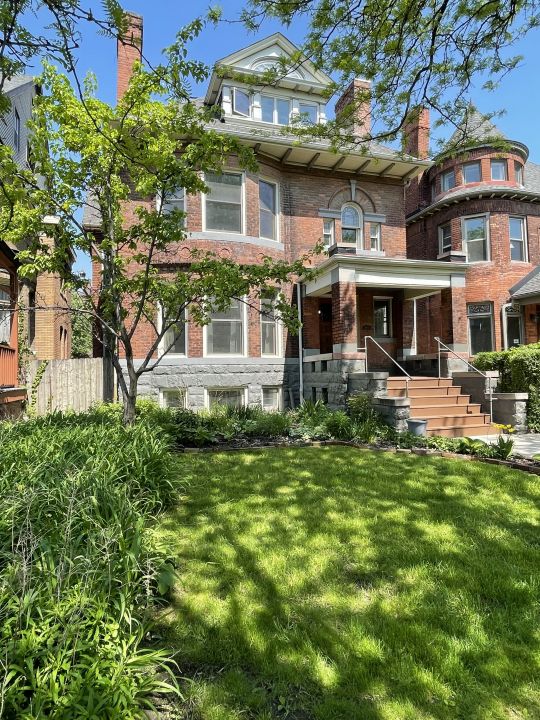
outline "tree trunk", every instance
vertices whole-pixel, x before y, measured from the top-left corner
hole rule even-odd
[[[138,388],[138,377],[133,366],[132,358],[126,358],[127,362],[127,368],[129,380],[127,384],[127,388],[122,388],[123,392],[123,424],[126,426],[130,425],[135,421],[136,415],[136,403]]]

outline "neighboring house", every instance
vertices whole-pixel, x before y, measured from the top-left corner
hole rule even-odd
[[[465,305],[452,321],[457,329],[456,346],[467,355],[534,342],[540,340],[540,284],[539,280],[540,246],[540,166],[528,161],[528,149],[523,143],[505,138],[499,129],[472,109],[467,122],[469,133],[478,144],[465,152],[436,164],[411,184],[407,193],[407,253],[409,257],[438,260],[452,264],[456,261],[466,261],[469,266],[465,291]],[[416,303],[417,324],[425,331],[418,334],[417,354],[431,360],[437,349],[432,336],[439,334],[442,320],[440,299],[435,296]],[[429,145],[429,116],[425,110],[409,134],[408,151],[425,158]],[[492,143],[499,138],[505,145],[494,148]]]
[[[69,311],[69,295],[63,287],[60,279],[56,274],[42,273],[33,280],[20,280],[17,301],[22,310],[19,319],[20,326],[19,339],[24,347],[25,355],[28,359],[43,360],[69,358],[71,353],[71,323]],[[0,137],[3,143],[12,147],[17,164],[21,167],[28,167],[31,162],[29,150],[29,131],[27,125],[32,116],[33,99],[41,91],[32,76],[21,75],[5,81],[3,89],[11,102],[11,108],[4,116],[0,117]],[[45,225],[42,241],[47,242]]]
[[[26,396],[26,389],[19,386],[18,379],[18,314],[14,309],[18,295],[17,264],[15,254],[7,244],[0,240],[0,419],[6,416],[13,416],[19,414]]]

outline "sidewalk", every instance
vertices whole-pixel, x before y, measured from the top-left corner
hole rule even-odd
[[[528,433],[526,434],[511,435],[514,442],[513,454],[518,454],[529,459],[534,455],[540,455],[540,433]],[[474,436],[474,439],[479,439],[488,442],[496,442],[498,436]]]

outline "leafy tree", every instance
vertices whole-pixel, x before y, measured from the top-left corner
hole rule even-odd
[[[186,44],[203,29],[204,23],[198,20],[181,32],[166,54],[167,62],[149,72],[139,65],[122,100],[114,108],[95,97],[95,81],[87,79],[80,99],[66,77],[47,64],[41,79],[45,93],[36,102],[32,147],[36,170],[18,170],[6,155],[1,163],[4,201],[0,213],[12,217],[5,237],[20,247],[29,238],[40,238],[44,218],[55,218],[46,228],[54,243],[32,240],[29,248],[20,251],[21,274],[30,276],[43,271],[56,272],[87,300],[100,337],[116,371],[124,402],[124,422],[129,423],[134,420],[138,381],[143,373],[151,371],[161,360],[155,355],[161,342],[175,342],[168,331],[180,328],[188,308],[191,322],[206,324],[212,309],[225,309],[233,298],[254,297],[270,286],[285,285],[293,275],[303,272],[306,256],[291,264],[266,258],[260,265],[241,265],[214,255],[193,252],[187,262],[177,254],[186,236],[183,211],[166,211],[167,203],[179,187],[189,193],[205,192],[204,172],[219,171],[233,156],[241,167],[255,168],[253,153],[233,138],[213,129],[211,110],[167,95],[173,85],[188,97],[188,82],[206,77],[208,70],[200,63],[187,57]],[[98,269],[99,284],[94,288],[70,269],[69,259],[76,251],[90,254]],[[92,232],[83,226],[76,210],[87,200],[101,219],[101,230]],[[135,345],[142,325],[148,322],[155,332],[154,340],[147,344],[142,362],[135,364]],[[294,330],[297,319],[294,309],[282,298],[277,305],[285,323]],[[126,203],[136,198],[137,205],[126,220]],[[163,322],[158,322],[158,308],[162,309]],[[159,271],[161,262],[168,272]]]
[[[71,326],[72,332],[71,353],[74,358],[86,358],[92,356],[93,324],[92,319],[92,308],[86,297],[82,294],[76,292],[71,295]]]
[[[364,90],[357,95],[356,109],[371,95],[376,125],[362,139],[391,140],[397,137],[416,108],[423,106],[436,112],[439,121],[460,127],[467,113],[473,84],[482,80],[484,89],[492,89],[504,75],[514,69],[521,59],[510,51],[515,42],[540,25],[540,4],[539,0],[413,0],[251,0],[242,17],[250,29],[257,29],[266,18],[276,18],[288,25],[303,18],[309,26],[303,49],[316,66],[336,77],[328,95],[342,91],[356,77],[372,80],[371,92]],[[346,114],[336,123],[329,123],[326,128],[316,128],[311,133],[333,136],[340,142],[351,116]],[[463,134],[455,138],[456,144],[467,144],[470,130],[465,126]]]

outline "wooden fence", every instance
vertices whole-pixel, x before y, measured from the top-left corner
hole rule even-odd
[[[73,410],[77,412],[87,411],[92,405],[103,400],[103,360],[99,358],[40,361],[32,361],[28,370],[27,381],[28,404],[32,407],[37,414],[42,415],[55,410]]]

